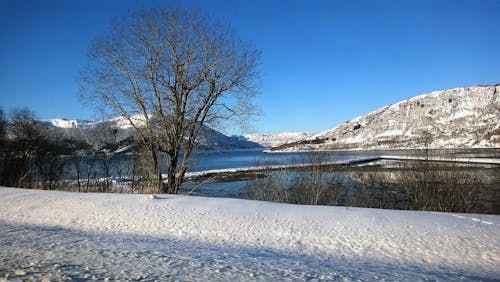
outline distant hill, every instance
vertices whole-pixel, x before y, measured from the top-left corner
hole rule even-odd
[[[46,125],[50,127],[61,128],[87,128],[92,127],[99,123],[99,122],[85,120],[69,119],[61,118],[55,118],[51,119],[43,120],[41,121]]]
[[[273,151],[342,150],[404,149],[429,148],[483,148],[500,147],[500,85],[494,86],[477,86],[462,88],[457,88],[425,94],[387,106],[349,121],[334,128],[320,133],[311,137],[272,148]]]
[[[91,135],[92,130],[100,126],[116,129],[117,141],[123,144],[125,140],[131,138],[133,133],[133,129],[129,122],[122,117],[116,117],[111,119],[98,121],[93,121],[73,119],[56,118],[41,121],[50,128],[57,128],[69,134],[73,134],[77,130],[80,136]],[[202,150],[222,150],[245,149],[251,149],[262,148],[262,146],[256,143],[236,137],[227,135],[205,126],[202,130],[196,141],[198,146],[197,149]],[[133,116],[133,118],[140,124],[140,116]]]

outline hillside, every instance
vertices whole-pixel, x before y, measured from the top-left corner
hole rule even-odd
[[[462,88],[457,88],[425,94],[387,106],[349,121],[334,128],[305,139],[272,148],[272,151],[342,150],[404,149],[433,148],[431,149],[448,148],[500,148],[500,85],[495,86],[478,86]]]
[[[127,139],[130,139],[133,133],[133,128],[127,120],[121,117],[116,117],[108,120],[92,121],[73,119],[56,118],[42,121],[48,128],[57,128],[69,135],[83,135],[92,136],[97,128],[108,128],[116,130],[115,134],[117,142],[127,145]],[[262,148],[262,146],[254,142],[232,136],[228,136],[209,127],[204,126],[197,140],[198,150],[222,150],[245,149],[251,149]],[[137,124],[141,124],[140,116],[133,116],[133,118]]]
[[[272,147],[294,142],[305,139],[317,134],[317,132],[282,132],[284,133],[272,134],[246,134],[240,137],[248,141],[257,143],[265,147]]]

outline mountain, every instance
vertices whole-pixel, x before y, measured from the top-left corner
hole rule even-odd
[[[49,127],[66,129],[71,128],[94,128],[101,125],[109,126],[118,129],[131,129],[133,128],[129,121],[125,118],[121,116],[119,116],[106,120],[93,121],[85,120],[73,119],[57,118],[42,120],[43,123]],[[144,118],[140,115],[134,115],[130,117],[134,122],[140,126],[146,124],[143,122]]]
[[[285,133],[271,134],[246,134],[240,137],[245,140],[257,143],[265,147],[273,147],[278,146],[284,144],[295,142],[300,140],[305,139],[317,134],[317,132],[283,132]]]
[[[52,118],[54,119],[42,120],[44,124],[50,127],[61,128],[88,128],[93,126],[99,122],[96,122],[85,120],[70,119],[60,118]]]
[[[500,85],[494,86],[477,86],[462,88],[457,88],[425,94],[387,106],[354,119],[329,130],[320,133],[309,138],[275,147],[270,150],[275,151],[336,150],[408,149],[427,148],[435,149],[442,148],[500,148]]]
[[[244,149],[252,149],[263,148],[263,146],[256,142],[249,140],[242,139],[237,136],[228,136],[207,126],[204,126],[200,134],[196,140],[198,144],[198,150],[221,150]]]
[[[116,117],[108,120],[92,121],[72,119],[57,118],[41,121],[50,128],[58,128],[69,135],[74,134],[75,131],[79,131],[80,135],[90,135],[95,134],[91,131],[99,127],[116,129],[115,136],[116,142],[123,143],[133,135],[133,128],[127,119],[120,117]],[[198,149],[201,150],[222,150],[245,149],[253,149],[262,148],[262,146],[254,142],[232,136],[228,136],[211,128],[204,126],[200,134],[197,139]],[[130,117],[138,124],[141,125],[141,117],[138,115]]]

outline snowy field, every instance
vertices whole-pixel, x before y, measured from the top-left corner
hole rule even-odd
[[[65,280],[69,278],[79,280],[174,280],[178,281],[317,280],[416,281],[420,280],[461,281],[500,281],[500,216],[403,211],[337,207],[303,206],[234,199],[210,198],[175,195],[158,195],[152,198],[145,195],[79,193],[0,188],[0,280]]]

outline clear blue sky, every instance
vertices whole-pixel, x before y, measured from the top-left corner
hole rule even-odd
[[[256,131],[263,133],[275,133],[283,131],[326,130],[357,116],[398,101],[431,91],[472,85],[500,83],[500,1],[470,0],[360,1],[350,0],[302,1],[182,1],[68,0],[50,1],[0,0],[0,106],[7,111],[15,107],[29,106],[41,118],[60,117],[86,119],[97,118],[92,109],[83,107],[78,99],[76,75],[85,63],[89,41],[106,30],[112,18],[137,8],[167,5],[175,7],[196,8],[212,16],[229,22],[239,36],[254,43],[262,52],[262,92],[257,101],[264,114],[254,124]]]

